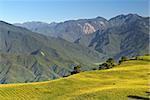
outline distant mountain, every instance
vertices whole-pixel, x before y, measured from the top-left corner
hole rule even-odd
[[[20,23],[16,23],[13,25],[24,27],[34,32],[40,33],[46,35],[50,36],[57,37],[56,34],[53,33],[53,31],[54,27],[58,24],[54,22],[49,24],[47,23],[41,22],[33,21],[31,22],[26,22],[22,24]]]
[[[108,21],[109,25],[109,27],[105,30],[99,30],[90,35],[85,35],[76,40],[75,43],[79,44],[92,48],[101,53],[103,53],[115,58],[118,59],[122,56],[135,56],[144,54],[149,53],[149,34],[150,36],[149,30],[150,26],[149,22],[150,18],[148,17],[142,17],[136,14],[129,14],[127,15],[120,15],[113,18]]]
[[[20,24],[14,24],[16,25],[28,28],[32,31],[42,33],[40,34],[45,34],[49,36],[60,37],[68,41],[69,41],[86,46],[95,50],[101,53],[104,53],[111,57],[118,59],[122,56],[135,56],[143,54],[148,53],[149,37],[149,30],[150,26],[149,22],[150,18],[148,17],[143,17],[136,14],[132,14],[124,15],[123,14],[112,18],[109,20],[104,19],[106,18],[99,17],[91,19],[87,19],[71,20],[60,23],[46,24],[40,24],[40,26],[38,22],[31,22]]]
[[[1,38],[0,47],[0,83],[5,83],[26,82],[41,81],[53,79],[68,75],[72,71],[74,66],[79,64],[82,66],[82,70],[87,70],[92,69],[93,66],[94,68],[94,63],[96,63],[105,60],[106,56],[104,54],[98,53],[98,52],[88,48],[88,47],[83,46],[73,43],[71,43],[61,38],[48,37],[37,33],[32,32],[24,28],[18,27],[2,21],[0,21],[0,34]]]
[[[26,22],[22,24],[17,23],[13,25],[24,27],[34,32],[36,32],[46,35],[56,37],[60,37],[66,40],[73,42],[77,39],[84,35],[88,34],[92,34],[94,32],[98,30],[103,30],[107,28],[108,26],[108,22],[105,18],[99,17],[91,19],[87,19],[71,20],[59,23],[49,23],[51,24],[40,22]]]
[[[87,19],[71,20],[60,23],[53,23],[49,24],[40,22],[29,22],[21,24],[14,24],[20,26],[18,27],[12,25],[2,21],[0,21],[0,34],[1,38],[0,47],[0,58],[1,56],[0,65],[0,83],[21,82],[25,82],[40,81],[58,78],[67,75],[72,71],[74,66],[79,64],[82,66],[82,70],[89,70],[95,67],[94,63],[105,61],[104,60],[109,57],[113,57],[117,60],[122,56],[136,56],[145,54],[149,53],[149,41],[150,31],[149,33],[150,26],[149,22],[150,18],[148,17],[143,17],[136,14],[130,14],[126,15],[120,15],[110,19],[111,20],[106,20],[105,18],[99,17],[91,19]]]

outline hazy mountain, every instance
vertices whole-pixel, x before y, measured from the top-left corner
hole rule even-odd
[[[47,23],[37,21],[33,21],[31,22],[27,22],[20,24],[22,23],[16,23],[13,25],[24,27],[34,32],[40,33],[46,35],[56,37],[58,36],[55,34],[54,33],[54,29],[57,24],[57,23],[54,22],[49,24]]]
[[[1,21],[0,22],[0,53],[0,83],[21,82],[43,81],[46,80],[53,79],[70,74],[70,71],[72,71],[74,66],[78,64],[82,65],[82,70],[88,70],[95,66],[93,64],[104,60],[106,56],[88,48],[74,43],[71,43],[61,38],[55,38],[49,37],[36,33],[34,33],[24,28],[14,26],[5,22]]]
[[[150,18],[148,17],[142,17],[136,14],[130,14],[126,15],[120,15],[113,18],[108,21],[109,25],[109,27],[105,30],[99,30],[90,35],[87,35],[83,36],[75,41],[75,43],[81,44],[94,49],[99,52],[102,53],[106,54],[110,56],[114,56],[117,59],[122,56],[134,56],[144,54],[149,52],[149,30],[150,27],[149,22]]]
[[[91,34],[96,31],[98,30],[102,30],[106,29],[108,25],[108,21],[105,18],[99,17],[91,19],[87,19],[71,20],[59,23],[51,23],[51,24],[39,22],[26,22],[22,24],[17,23],[13,25],[24,27],[34,32],[36,32],[46,35],[56,37],[60,37],[67,40],[72,42],[79,38],[83,35],[87,34]]]

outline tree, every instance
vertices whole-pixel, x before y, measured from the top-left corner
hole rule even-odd
[[[109,58],[106,62],[110,68],[114,66],[115,66],[115,62],[113,58]]]
[[[150,56],[150,54],[146,54],[143,56]]]
[[[126,61],[130,60],[127,58],[129,57],[123,56],[122,56],[120,61],[119,59],[119,64],[120,64],[125,61]]]
[[[97,70],[97,68],[92,68],[92,70]]]
[[[121,59],[123,61],[127,61],[129,59],[125,56],[122,56]]]
[[[106,69],[108,69],[108,64],[106,63],[101,64],[99,66],[99,70]]]
[[[109,69],[113,67],[114,65],[115,67],[115,62],[113,58],[108,58],[110,59],[107,59],[105,63],[99,65],[99,70],[104,69]]]
[[[82,66],[78,65],[76,67],[75,65],[73,72],[72,70],[71,75],[78,73],[81,71],[81,67]]]

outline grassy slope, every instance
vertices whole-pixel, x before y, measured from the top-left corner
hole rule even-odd
[[[142,58],[147,60],[135,60],[127,61],[119,65],[114,68],[107,70],[95,71],[83,72],[79,74],[73,75],[69,77],[46,82],[33,83],[25,84],[16,84],[0,85],[0,99],[3,100],[33,100],[127,100],[131,98],[126,97],[130,95],[145,97],[149,96],[144,92],[148,91],[148,84],[149,64],[149,60],[148,62],[149,57],[144,57]]]

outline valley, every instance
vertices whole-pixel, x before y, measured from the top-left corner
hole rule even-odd
[[[0,100],[150,100],[150,12],[150,0],[0,0]]]
[[[131,57],[149,54],[149,22],[148,24],[149,17],[143,17],[139,15],[135,14],[128,14],[126,15],[119,15],[108,20],[102,17],[98,17],[91,19],[87,19],[71,20],[59,23],[53,23],[49,24],[40,22],[31,22],[20,24],[11,24],[0,20],[0,73],[0,83],[4,84],[9,83],[20,83],[37,82],[51,80],[59,78],[66,76],[69,76],[76,66],[81,66],[81,71],[88,71],[94,69],[99,69],[98,63],[102,63],[109,58],[113,58],[117,63],[120,58],[124,56]],[[49,32],[56,35],[57,36],[50,36]],[[47,31],[45,32],[41,30]],[[70,38],[74,38],[73,40]]]

